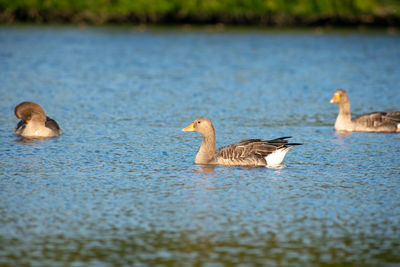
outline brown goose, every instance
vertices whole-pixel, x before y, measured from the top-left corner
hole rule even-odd
[[[14,112],[17,118],[22,120],[17,124],[14,130],[14,134],[19,135],[25,137],[50,137],[62,135],[62,131],[58,125],[56,121],[46,116],[44,109],[38,104],[33,102],[22,102],[15,107]]]
[[[338,131],[351,131],[374,132],[393,132],[400,131],[400,111],[376,112],[369,113],[358,116],[352,119],[350,109],[350,102],[347,94],[344,89],[339,89],[335,91],[333,98],[330,101],[330,103],[338,103],[339,111],[335,124],[334,128]]]
[[[181,130],[184,131],[194,131],[202,134],[203,138],[202,143],[194,161],[196,164],[213,165],[242,166],[269,166],[267,167],[278,166],[282,162],[286,154],[293,146],[302,144],[296,143],[288,143],[287,139],[291,137],[283,137],[267,141],[259,139],[252,139],[246,140],[222,147],[216,150],[216,139],[214,127],[210,119],[204,117],[196,118],[193,123]]]

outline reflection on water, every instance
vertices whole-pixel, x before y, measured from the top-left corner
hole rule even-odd
[[[215,172],[215,166],[209,166],[207,167],[201,166],[196,168],[195,167],[194,171],[205,174],[210,174]]]
[[[36,137],[34,138],[26,137],[16,136],[18,137],[14,140],[17,142],[19,142],[29,144],[29,143],[33,144],[37,143],[44,142],[51,139],[56,138],[57,137],[45,137],[47,138],[41,137]]]
[[[338,108],[328,103],[335,89],[342,87],[351,92],[354,114],[377,110],[399,109],[400,95],[394,88],[399,87],[400,37],[377,32],[369,33],[334,32],[318,35],[306,32],[231,31],[214,33],[200,31],[152,30],[133,32],[128,28],[87,28],[83,31],[73,27],[2,26],[0,30],[0,94],[0,259],[0,265],[11,266],[103,265],[210,264],[240,265],[387,265],[400,263],[400,215],[398,211],[400,204],[399,134],[359,133],[339,133],[332,130]],[[290,151],[280,168],[258,168],[199,166],[192,163],[202,138],[182,134],[181,130],[193,117],[210,116],[217,130],[217,147],[250,138],[270,139],[289,135],[304,145]],[[11,133],[18,120],[13,115],[13,107],[25,99],[40,103],[55,117],[65,131],[61,137],[41,139],[20,139]]]
[[[347,132],[335,131],[335,133],[336,141],[334,142],[338,143],[343,144],[345,140],[346,139],[350,137],[352,133],[353,132]]]

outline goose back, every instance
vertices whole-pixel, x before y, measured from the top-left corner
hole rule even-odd
[[[363,114],[352,119],[355,126],[355,130],[360,131],[387,131],[394,132],[399,130],[400,124],[400,111],[390,111],[386,112],[374,112]]]
[[[301,145],[297,143],[288,143],[288,137],[282,137],[275,139],[271,140],[251,139],[245,140],[219,148],[215,153],[213,160],[216,164],[231,165],[258,166],[263,166],[268,165],[266,158],[269,155],[279,150],[284,149],[296,145]]]

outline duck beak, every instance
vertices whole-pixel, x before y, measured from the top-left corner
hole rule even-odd
[[[335,93],[331,100],[330,99],[330,103],[338,103],[340,101],[340,97],[338,93]]]
[[[31,120],[26,120],[25,122],[27,125],[30,121]]]
[[[194,123],[193,123],[188,126],[182,129],[182,131],[187,132],[194,131]]]

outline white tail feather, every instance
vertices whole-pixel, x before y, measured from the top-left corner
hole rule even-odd
[[[286,154],[293,146],[289,147],[283,148],[277,150],[273,152],[267,156],[265,158],[268,167],[280,165],[284,158]]]

